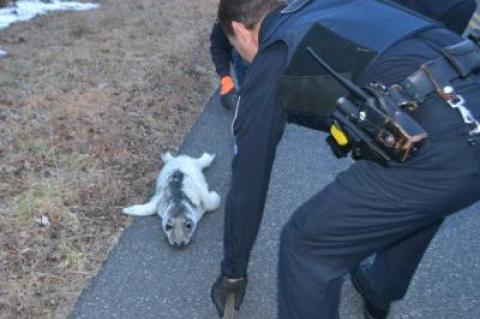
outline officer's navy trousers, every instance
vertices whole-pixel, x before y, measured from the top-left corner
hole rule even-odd
[[[420,260],[444,218],[480,200],[480,148],[470,145],[468,132],[471,128],[464,124],[459,113],[435,95],[422,104],[413,115],[429,133],[428,141],[411,161],[404,163],[392,163],[385,167],[369,161],[357,161],[347,170],[339,174],[335,180],[296,210],[282,231],[280,248],[278,288],[278,314],[280,319],[337,319],[342,277],[371,255],[375,255],[368,283],[373,299],[386,304],[403,298]],[[480,81],[474,77],[456,84],[459,93],[467,100],[466,104],[478,117],[480,113]],[[480,145],[480,136],[476,140]]]

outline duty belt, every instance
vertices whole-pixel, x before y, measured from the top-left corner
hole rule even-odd
[[[450,99],[453,92],[450,91],[451,83],[457,79],[467,77],[480,69],[480,48],[477,44],[470,40],[466,40],[456,44],[442,49],[443,56],[422,65],[419,70],[414,73],[398,85],[393,86],[399,90],[406,100],[419,104],[425,101],[432,93],[436,92],[445,100]]]
[[[464,79],[480,70],[480,48],[477,41],[466,40],[454,45],[442,49],[443,56],[439,58],[421,65],[420,69],[398,85],[393,85],[389,90],[399,105],[402,105],[408,109],[414,109],[428,98],[432,93],[436,93],[449,105],[460,113],[464,123],[475,126],[470,132],[470,135],[476,135],[480,134],[480,121],[476,119],[469,109],[465,105],[465,99],[460,95],[456,94],[455,90],[451,83],[458,79]]]

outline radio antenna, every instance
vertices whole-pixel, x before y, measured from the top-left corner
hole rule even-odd
[[[309,54],[324,68],[346,89],[357,98],[362,100],[366,102],[369,100],[369,96],[362,91],[359,87],[352,82],[341,75],[332,68],[309,46],[306,49]]]

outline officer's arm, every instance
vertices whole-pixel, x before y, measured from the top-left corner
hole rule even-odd
[[[215,67],[217,73],[219,77],[222,77],[230,74],[230,67],[232,48],[233,48],[224,32],[219,23],[214,23],[210,36],[210,49],[211,57]]]
[[[235,142],[235,154],[232,164],[232,183],[226,200],[224,240],[224,259],[222,263],[222,274],[231,278],[245,277],[249,256],[261,222],[273,162],[277,145],[281,138],[285,124],[283,111],[278,96],[279,90],[278,79],[285,67],[286,59],[286,49],[279,44],[263,53],[259,53],[251,66],[243,87],[233,126]]]
[[[421,0],[393,0],[393,1],[402,5],[421,14],[443,23],[447,28],[461,35],[465,30],[472,16],[476,9],[476,0],[457,0],[443,1]]]

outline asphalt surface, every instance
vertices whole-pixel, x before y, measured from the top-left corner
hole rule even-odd
[[[217,275],[222,254],[223,221],[224,213],[223,206],[217,211],[205,216],[198,228],[191,246],[182,250],[176,250],[168,246],[163,235],[158,217],[136,218],[132,224],[124,233],[98,275],[80,297],[71,315],[70,319],[151,318],[218,318],[209,298],[209,289]],[[263,224],[251,259],[248,292],[238,318],[242,319],[267,319],[276,317],[276,269],[278,238],[281,227],[297,206],[331,181],[337,173],[349,166],[349,160],[335,160],[323,140],[325,135],[290,125],[279,147],[272,177]],[[458,214],[450,217],[432,243],[417,273],[406,298],[394,306],[392,318],[480,319],[480,235],[480,204]],[[222,109],[216,94],[206,107],[204,112],[185,140],[180,153],[198,156],[204,152],[216,152],[216,160],[206,173],[211,189],[218,191],[224,200],[229,185],[231,160],[233,149],[230,127],[233,113]],[[340,318],[351,319],[361,319],[361,302],[347,279],[344,285]]]

